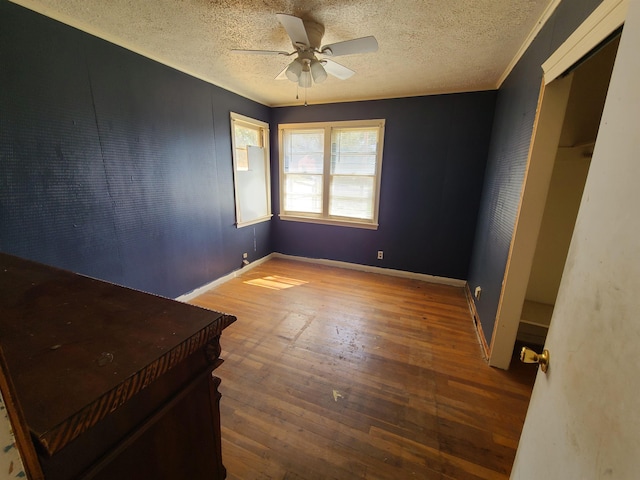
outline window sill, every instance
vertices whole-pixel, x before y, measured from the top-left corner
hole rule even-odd
[[[327,218],[307,217],[290,215],[280,214],[279,216],[280,220],[308,223],[320,224],[336,226],[342,226],[346,227],[367,229],[374,230],[378,230],[378,223],[362,222]]]
[[[273,215],[269,213],[269,215],[252,220],[251,221],[243,222],[236,223],[236,228],[241,228],[247,226],[253,225],[267,221],[271,219]]]

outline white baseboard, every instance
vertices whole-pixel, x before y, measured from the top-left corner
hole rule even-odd
[[[474,325],[474,329],[484,357],[487,362],[488,362],[490,355],[490,349],[489,349],[476,306],[475,301],[469,287],[468,282],[465,287],[465,293],[470,312]]]
[[[272,258],[279,258],[292,260],[360,271],[405,278],[458,287],[465,287],[466,281],[462,280],[398,270],[325,259],[319,259],[295,256],[278,253],[273,253],[252,262],[250,264],[176,298],[177,301],[186,302],[228,281],[246,273],[255,267],[267,261]]]
[[[270,254],[275,258],[281,258],[294,260],[303,262],[312,263],[373,273],[399,277],[419,280],[427,282],[459,287],[465,287],[466,281],[462,280],[404,271],[385,268],[326,259],[319,259],[287,255],[279,253]]]
[[[242,275],[257,266],[272,258],[274,254],[273,253],[254,261],[243,267],[228,274],[202,286],[191,291],[176,298],[177,301],[186,302],[228,281]]]

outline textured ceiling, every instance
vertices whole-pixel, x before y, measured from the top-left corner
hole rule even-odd
[[[558,0],[276,0],[16,0],[17,3],[249,98],[270,106],[301,104],[304,99],[304,91],[300,88],[300,99],[296,100],[297,84],[273,78],[292,60],[288,57],[233,54],[230,49],[292,50],[289,38],[276,18],[276,13],[288,13],[323,24],[325,29],[322,45],[370,35],[378,39],[379,51],[372,53],[335,57],[336,61],[358,72],[347,81],[329,77],[326,81],[307,90],[308,103],[323,103],[493,89],[497,88],[523,45],[557,4]]]

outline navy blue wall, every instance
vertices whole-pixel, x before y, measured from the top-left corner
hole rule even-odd
[[[503,279],[521,192],[542,78],[542,64],[569,36],[599,4],[601,0],[563,0],[500,88],[497,99],[495,118],[485,180],[468,278],[469,287],[481,286],[483,293],[476,305],[487,340],[492,336]]]
[[[3,0],[0,5],[0,251],[5,252],[154,293],[175,297],[239,268],[242,252],[249,252],[250,260],[270,253],[270,222],[236,230],[235,225],[229,110],[269,122],[270,109]]]
[[[272,115],[272,158],[274,214],[278,213],[278,175],[277,125],[287,123],[381,118],[386,120],[383,158],[378,230],[322,225],[279,220],[276,215],[273,221],[273,247],[276,252],[307,257],[329,259],[466,280],[491,130],[496,92],[470,93],[324,105],[276,108]],[[376,261],[377,250],[384,250],[384,260]]]

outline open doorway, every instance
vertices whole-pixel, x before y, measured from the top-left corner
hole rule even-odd
[[[542,65],[544,72],[520,202],[503,281],[489,352],[489,365],[507,370],[511,363],[519,329],[524,324],[523,330],[532,327],[538,330],[521,332],[528,335],[527,340],[534,344],[544,342],[553,306],[558,280],[562,276],[566,255],[555,259],[556,277],[555,283],[549,276],[541,282],[546,286],[555,285],[548,297],[533,298],[547,313],[533,319],[528,309],[525,313],[526,325],[521,318],[530,278],[556,158],[575,155],[588,158],[590,144],[595,140],[617,49],[619,36],[626,13],[626,4],[618,0],[604,0],[592,14]],[[568,222],[570,239],[576,217]],[[567,188],[560,181],[560,194]],[[572,179],[577,173],[567,173]],[[557,239],[550,244],[562,244]],[[539,258],[535,262],[550,262]],[[576,197],[581,198],[582,187]],[[576,79],[575,90],[571,87]],[[550,205],[549,211],[554,211],[554,207]]]
[[[550,180],[536,245],[521,312],[516,341],[535,346],[544,345],[561,279],[594,147],[619,41],[619,33],[573,69],[571,73],[571,84]]]

